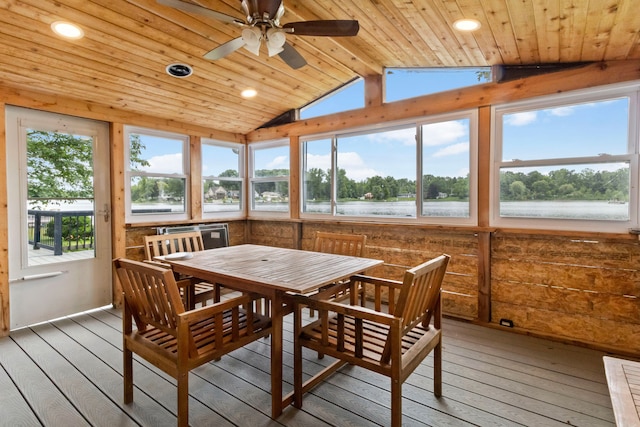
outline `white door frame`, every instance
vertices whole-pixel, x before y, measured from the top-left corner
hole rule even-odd
[[[6,117],[8,224],[10,315],[10,328],[13,329],[106,305],[112,302],[111,282],[111,238],[109,156],[109,128],[107,123],[46,112],[7,106]],[[88,259],[58,262],[42,265],[29,265],[28,259],[27,208],[26,132],[27,128],[91,136],[93,140],[94,198],[95,219],[94,234],[95,256]]]

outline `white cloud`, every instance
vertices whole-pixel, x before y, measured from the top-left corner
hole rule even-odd
[[[169,154],[151,157],[148,161],[150,165],[144,168],[145,171],[155,173],[183,173],[182,160],[182,153],[175,153],[173,154]]]
[[[356,181],[360,181],[372,176],[378,175],[382,176],[382,174],[374,169],[365,164],[365,162],[359,154],[355,152],[341,152],[339,158],[339,163],[338,167],[345,170],[348,178]],[[309,154],[307,157],[307,169],[317,168],[327,172],[331,167],[331,159],[330,155],[317,155]]]
[[[423,137],[423,141],[426,146],[437,146],[451,143],[463,137],[467,136],[467,126],[461,122],[455,121],[448,121],[446,122],[442,122],[424,125]]]
[[[325,171],[331,168],[331,157],[329,154],[325,155],[308,154],[306,158],[307,169],[317,168]]]
[[[399,143],[406,146],[415,146],[416,142],[416,129],[413,127],[409,128],[401,129],[398,130],[379,133],[373,133],[367,136],[369,140],[375,143],[388,145],[393,145]]]
[[[573,107],[564,106],[566,107],[561,107],[555,108],[550,110],[550,113],[555,116],[562,117],[572,115],[574,111]]]
[[[515,126],[523,126],[532,123],[537,120],[537,112],[534,111],[530,112],[525,112],[512,114],[505,117],[505,124]]]
[[[345,152],[340,154],[339,164],[338,167],[345,170],[348,178],[357,181],[361,181],[369,177],[378,175],[382,176],[382,174],[369,167],[365,163],[358,153],[354,152]]]
[[[470,170],[469,168],[463,168],[456,172],[458,173],[452,176],[459,177],[465,177],[469,174]]]
[[[433,155],[435,158],[447,156],[461,154],[459,153],[464,153],[469,151],[469,143],[464,142],[462,143],[453,144],[436,151]]]
[[[289,163],[288,156],[276,156],[267,166],[267,168],[280,169],[288,169],[290,165]]]

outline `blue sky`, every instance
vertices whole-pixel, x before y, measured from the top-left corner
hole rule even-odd
[[[503,160],[518,159],[525,160],[599,155],[599,153],[626,154],[628,99],[622,99],[608,102],[585,103],[569,107],[563,107],[505,115]],[[339,140],[338,167],[346,170],[349,178],[359,181],[375,175],[416,179],[415,160],[416,153],[415,126],[376,134],[346,136]],[[468,120],[452,120],[424,125],[424,173],[439,176],[466,176],[469,168],[469,131]],[[478,84],[478,69],[421,72],[407,69],[397,69],[387,73],[388,102],[444,90]],[[303,118],[363,107],[363,81],[356,81],[318,104],[303,111]],[[182,157],[177,152],[177,141],[149,138],[144,156],[150,160],[150,171],[179,172]],[[216,175],[227,169],[236,169],[238,156],[228,148],[204,150],[205,162],[202,175]],[[287,169],[289,165],[288,147],[258,150],[256,157],[256,169]],[[328,141],[310,144],[307,159],[309,168],[317,167],[326,170],[330,168],[330,146]]]
[[[178,139],[162,138],[154,136],[142,135],[142,141],[145,146],[145,150],[141,157],[149,160],[150,166],[138,169],[154,173],[160,172],[163,173],[182,173],[182,152],[181,154],[182,141]],[[202,172],[203,176],[218,176],[223,172],[229,169],[233,169],[237,171],[239,167],[237,150],[229,147],[214,146],[203,143],[202,148],[203,168]]]
[[[505,115],[503,160],[510,160],[514,159],[527,160],[543,158],[556,158],[596,156],[602,153],[617,155],[627,153],[628,135],[628,99],[622,98],[616,100],[596,103],[590,102],[569,106]]]
[[[399,129],[365,135],[342,136],[338,140],[338,167],[345,170],[348,178],[359,182],[376,175],[384,177],[391,176],[397,179],[404,178],[416,180],[416,125]],[[469,157],[469,137],[467,120],[452,120],[423,126],[423,153],[425,166],[431,174],[446,176],[464,176],[468,173]],[[330,169],[330,141],[325,139],[308,145],[307,160],[307,168],[319,168],[325,170]]]
[[[398,178],[416,179],[416,126],[405,129],[357,137],[348,137],[338,142],[338,167],[345,170],[349,178],[358,181],[377,175],[384,177],[391,176]],[[458,121],[452,120],[424,126],[424,165],[427,173],[442,176],[465,176],[469,171],[469,137],[467,120]],[[390,102],[446,90],[478,84],[478,73],[484,69],[477,68],[465,68],[463,69],[434,70],[396,69],[387,71],[385,85],[387,89],[386,101]],[[344,110],[360,108],[364,105],[364,84],[361,80],[351,84],[324,100],[302,112],[301,117],[306,118],[338,111],[338,107]],[[327,170],[330,166],[330,155],[327,149],[310,150],[308,157],[308,168],[317,167]]]

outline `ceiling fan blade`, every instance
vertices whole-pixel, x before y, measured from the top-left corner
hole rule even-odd
[[[279,53],[280,58],[286,63],[293,69],[298,69],[302,67],[307,64],[306,60],[302,57],[295,48],[288,43],[283,44],[283,51]]]
[[[208,52],[204,56],[205,59],[214,60],[220,59],[241,48],[246,44],[242,37],[237,38],[229,41]]]
[[[359,24],[357,20],[319,20],[315,21],[303,21],[284,24],[282,27],[286,31],[295,35],[310,36],[328,36],[332,37],[349,36],[356,36],[359,30]]]
[[[183,11],[208,17],[227,23],[235,24],[241,26],[246,25],[243,21],[228,15],[209,9],[190,3],[186,3],[180,0],[157,0],[158,3],[167,6],[175,8]]]

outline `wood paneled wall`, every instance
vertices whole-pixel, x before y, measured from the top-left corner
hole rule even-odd
[[[443,308],[444,314],[518,332],[557,339],[624,354],[637,354],[640,350],[640,241],[628,236],[613,237],[598,234],[514,232],[497,231],[490,233],[417,226],[323,222],[249,221],[247,225],[248,243],[262,244],[311,250],[316,230],[367,235],[366,256],[384,260],[385,264],[372,270],[368,274],[400,280],[404,270],[444,252],[452,256],[443,285]],[[481,292],[485,273],[489,275],[489,293]],[[479,312],[484,304],[490,309],[489,318],[483,319]],[[512,322],[514,328],[499,325],[502,318]],[[483,249],[485,236],[489,237],[490,252]],[[490,271],[483,273],[484,265],[490,265]]]
[[[502,318],[511,320],[515,327],[541,334],[603,346],[621,349],[633,353],[640,353],[640,242],[636,239],[620,239],[592,236],[537,235],[532,233],[497,233],[493,236],[491,257],[492,273],[492,322],[499,322]]]

